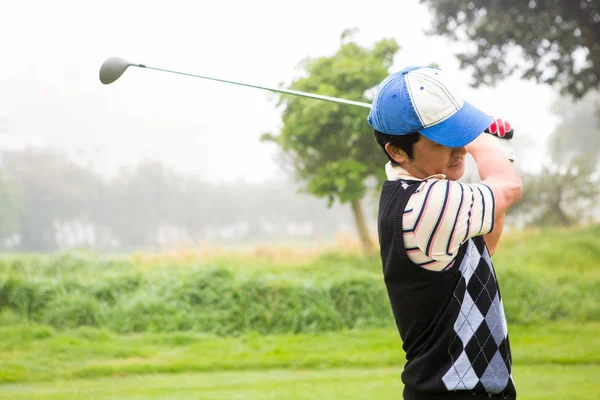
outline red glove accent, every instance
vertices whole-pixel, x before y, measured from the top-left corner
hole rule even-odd
[[[512,139],[514,132],[509,122],[501,119],[495,119],[493,123],[484,131],[491,134],[496,135],[501,138]]]

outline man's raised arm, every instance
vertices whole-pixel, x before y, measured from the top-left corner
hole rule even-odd
[[[469,152],[475,160],[479,174],[484,184],[488,186],[493,194],[494,200],[494,228],[492,232],[485,236],[486,243],[492,255],[498,242],[503,228],[504,216],[510,207],[520,199],[522,192],[522,182],[510,160],[507,157],[497,146],[493,141],[497,139],[487,134],[482,134],[467,146]]]

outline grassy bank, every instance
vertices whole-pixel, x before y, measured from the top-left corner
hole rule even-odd
[[[377,254],[367,256],[351,251],[324,252],[298,257],[264,250],[252,253],[203,255],[191,253],[110,257],[78,253],[49,256],[5,256],[0,259],[0,325],[5,326],[30,322],[44,324],[63,330],[86,326],[104,329],[115,333],[193,331],[227,336],[253,332],[268,334],[319,332],[359,328],[393,327],[393,322],[380,272],[381,266]],[[532,231],[507,236],[494,258],[496,262],[509,324],[533,324],[564,320],[576,322],[600,321],[600,227],[565,231]]]
[[[266,399],[285,398],[296,400],[331,398],[346,399],[399,398],[401,391],[400,371],[405,360],[390,311],[377,254],[363,255],[351,248],[299,252],[292,249],[261,248],[242,252],[190,251],[110,257],[86,253],[70,253],[47,256],[31,255],[5,255],[0,258],[0,399],[112,399],[116,398],[207,399],[238,398]],[[516,382],[522,399],[596,399],[599,388],[600,365],[600,226],[567,230],[531,231],[506,236],[494,258],[509,322]]]

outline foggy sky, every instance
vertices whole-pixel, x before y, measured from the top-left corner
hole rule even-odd
[[[258,137],[264,132],[277,130],[281,120],[273,96],[262,91],[139,69],[131,69],[116,83],[105,87],[98,80],[98,68],[107,57],[116,56],[157,67],[273,86],[289,82],[300,74],[296,65],[305,57],[329,56],[338,49],[340,33],[346,28],[359,27],[357,41],[362,45],[370,45],[385,37],[394,37],[401,46],[393,70],[409,65],[436,63],[442,68],[455,73],[467,100],[494,116],[509,119],[518,132],[533,137],[535,146],[521,162],[525,169],[534,168],[541,158],[543,147],[557,121],[548,111],[556,95],[550,88],[512,79],[495,88],[473,89],[467,87],[470,77],[468,71],[457,71],[458,63],[453,55],[459,47],[443,38],[424,35],[431,25],[431,15],[415,0],[391,1],[173,1],[169,2],[125,1],[89,2],[58,0],[53,2],[37,1],[4,2],[0,16],[0,66],[0,148],[18,148],[25,144],[49,145],[68,151],[72,156],[106,174],[114,173],[121,165],[132,165],[145,157],[157,158],[180,171],[194,173],[212,181],[261,181],[275,177],[280,169],[274,160],[275,148],[273,144],[258,143]]]

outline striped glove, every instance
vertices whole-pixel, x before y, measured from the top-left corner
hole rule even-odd
[[[511,126],[509,122],[501,119],[495,119],[494,121],[484,132],[489,134],[495,139],[494,142],[503,153],[508,157],[511,162],[514,162],[514,151],[511,144],[511,141],[514,135],[514,130]]]

